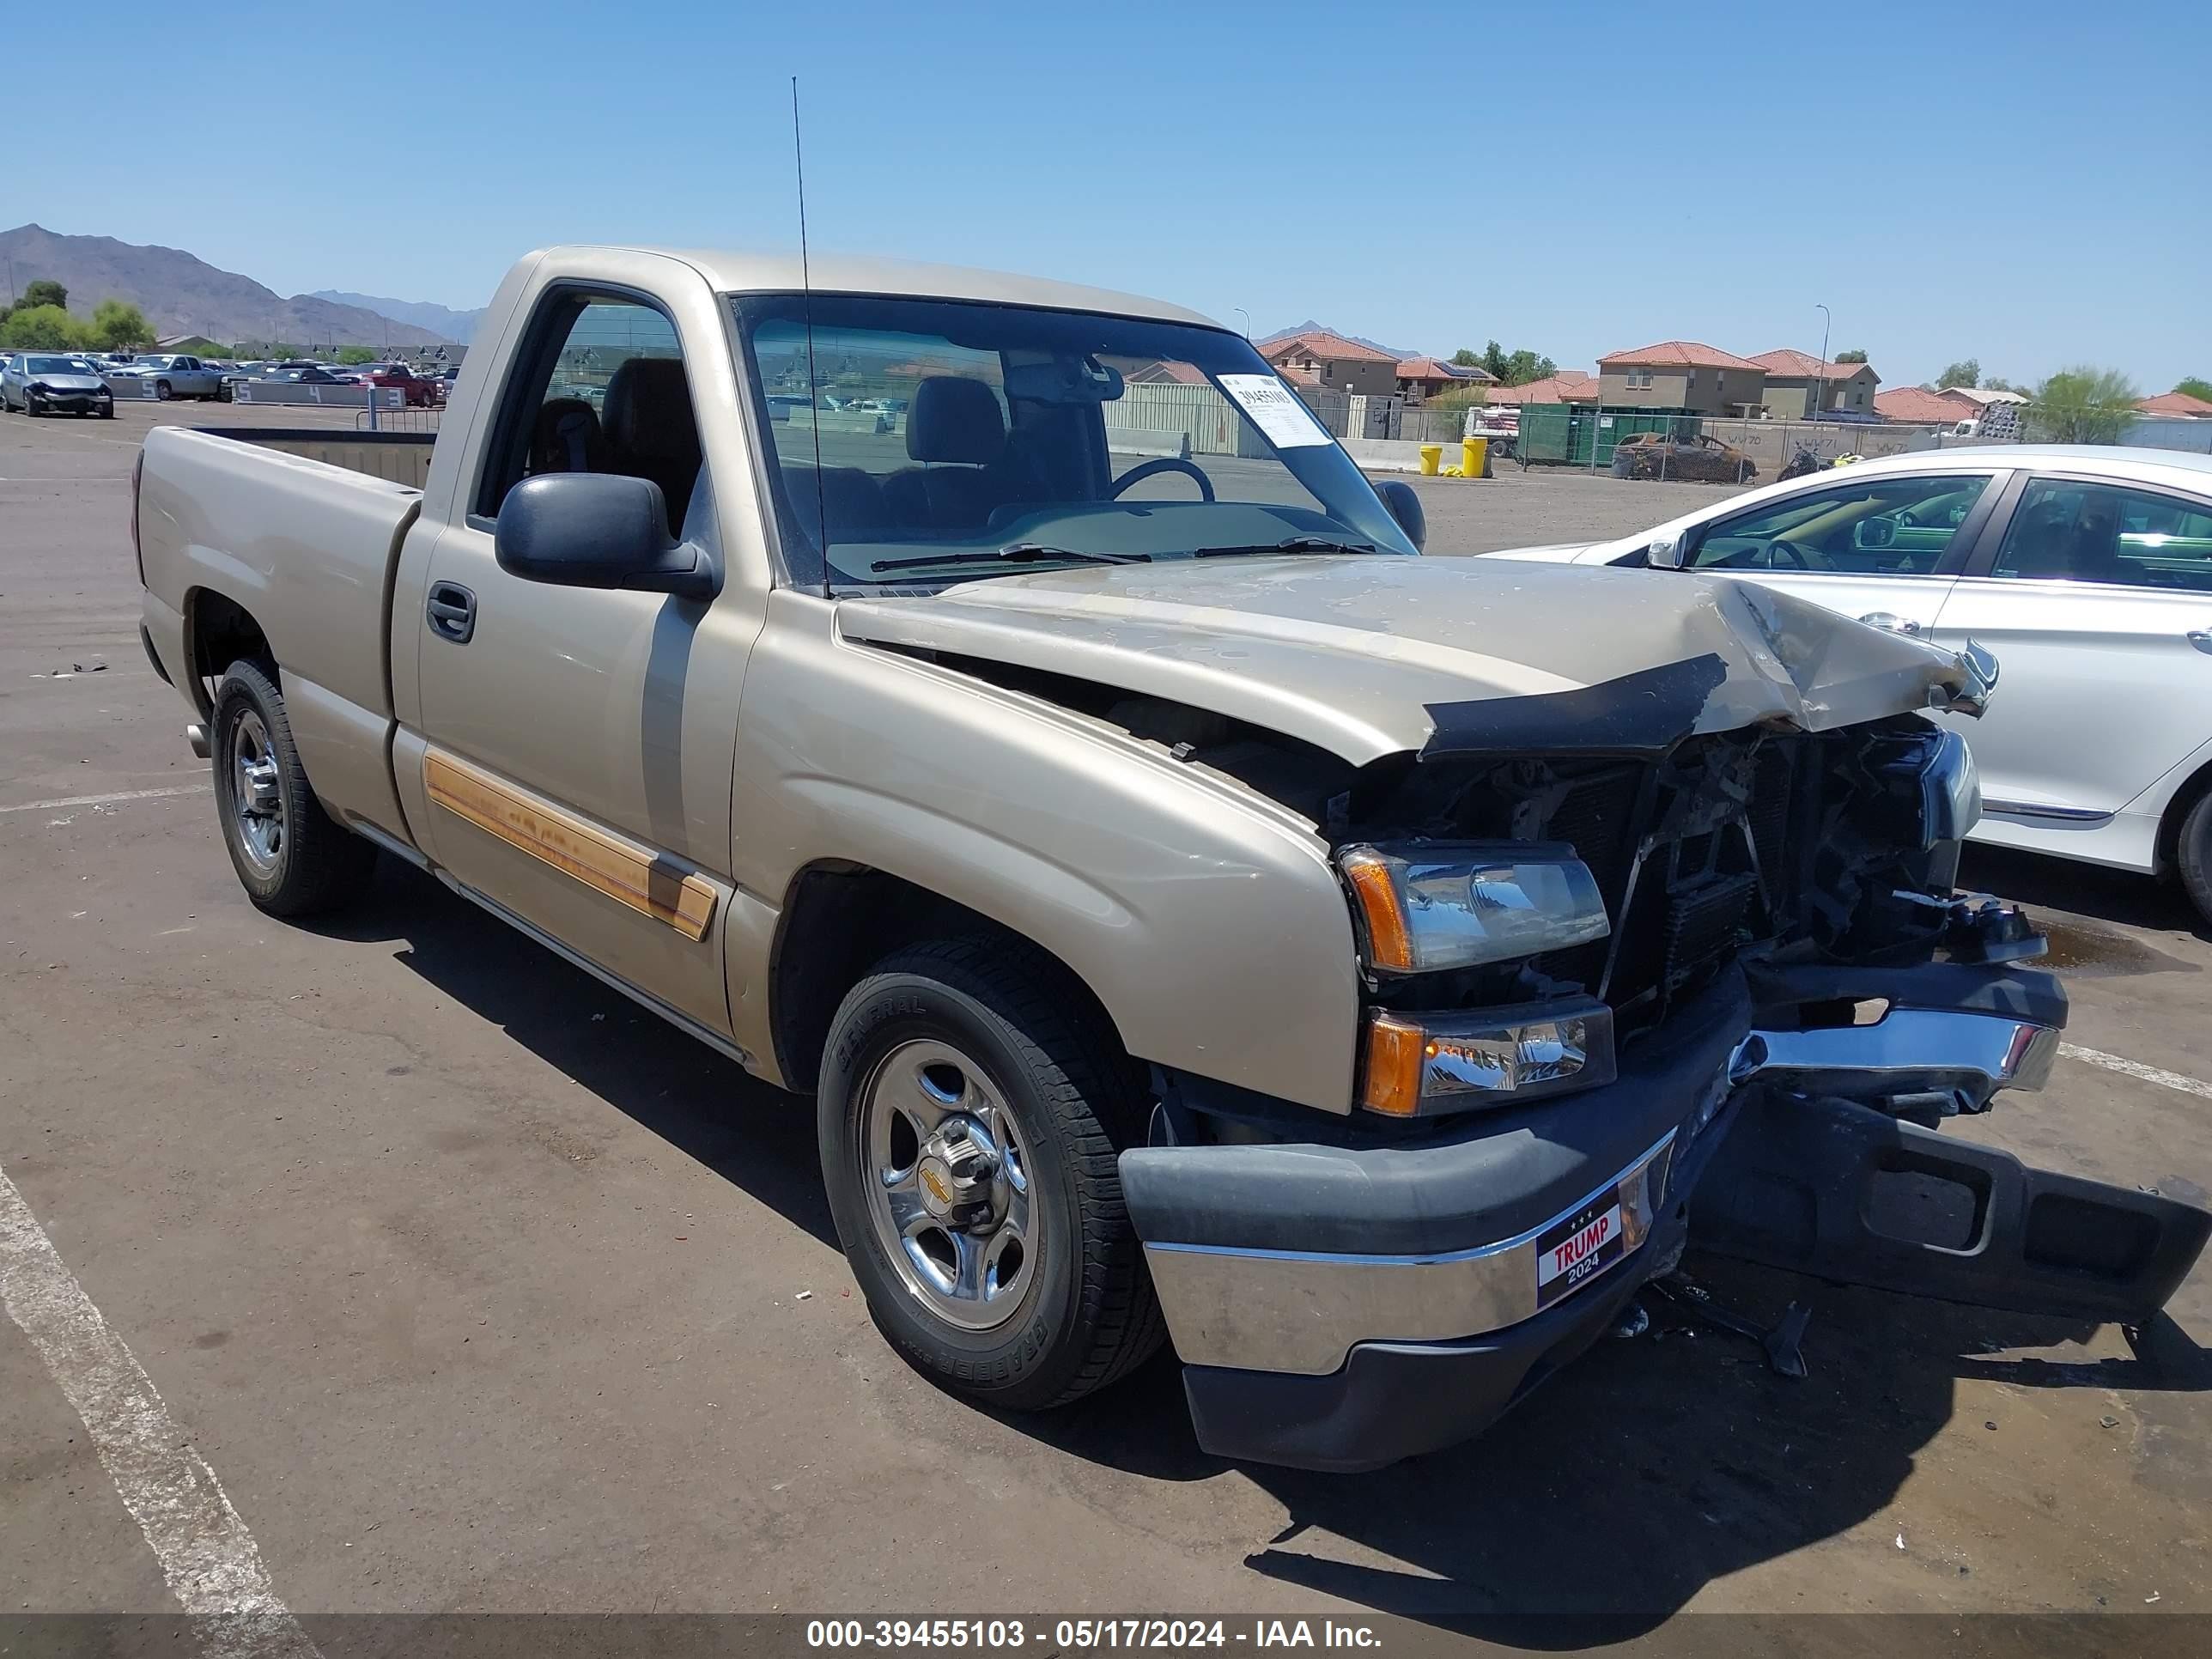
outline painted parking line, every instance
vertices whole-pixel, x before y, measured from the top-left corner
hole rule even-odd
[[[146,799],[173,799],[211,792],[211,781],[199,781],[186,785],[50,799],[0,806],[0,815],[27,811],[101,805]]]
[[[2212,1099],[2212,1084],[2120,1056],[2069,1043],[2060,1044],[2060,1055],[2119,1074],[2206,1099]]]
[[[72,1275],[3,1168],[0,1170],[0,1298],[82,1421],[118,1492],[151,1547],[173,1593],[193,1623],[202,1650],[214,1659],[320,1659],[317,1650],[276,1595],[253,1540],[208,1463],[187,1443],[150,1379]]]

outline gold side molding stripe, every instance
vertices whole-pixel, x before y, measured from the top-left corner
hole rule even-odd
[[[617,838],[571,815],[532,800],[477,768],[434,751],[425,751],[423,780],[430,801],[630,908],[663,921],[692,941],[702,940],[714,915],[717,890],[700,875],[683,872],[650,849]]]

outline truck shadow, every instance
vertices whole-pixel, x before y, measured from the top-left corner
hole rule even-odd
[[[1926,1447],[1954,1416],[1962,1378],[2082,1392],[2084,1411],[2098,1413],[2110,1388],[2198,1393],[2212,1386],[2203,1352],[2174,1327],[2156,1368],[2131,1358],[2080,1362],[2008,1356],[2087,1338],[2092,1328],[1817,1285],[1762,1268],[1692,1257],[1699,1279],[1735,1304],[1772,1316],[1793,1297],[1809,1300],[1815,1314],[1804,1347],[1811,1375],[1795,1382],[1770,1372],[1752,1343],[1692,1325],[1654,1297],[1650,1332],[1634,1340],[1603,1341],[1477,1441],[1366,1475],[1335,1476],[1253,1467],[1244,1472],[1288,1510],[1289,1524],[1245,1559],[1255,1575],[1485,1640],[1546,1650],[1613,1643],[1650,1632],[1686,1605],[1708,1583],[1848,1531],[1890,1504]],[[1197,1479],[1222,1470],[1190,1437],[1176,1365],[1163,1362],[1097,1402],[1044,1419],[1010,1419],[1069,1454],[1167,1479]],[[2007,1437],[2036,1433],[2032,1413],[1976,1426],[1995,1459],[2019,1461]],[[2071,1495],[2024,1490],[2021,1499],[2062,1510]]]
[[[374,890],[365,903],[308,925],[329,937],[404,945],[395,960],[653,1133],[833,1249],[838,1245],[821,1180],[813,1115],[808,1104],[749,1075],[739,1065],[674,1030],[656,1017],[413,868],[389,857],[380,860]]]
[[[2197,1393],[2212,1388],[2205,1354],[2173,1327],[2156,1369],[2134,1360],[2015,1357],[2087,1338],[2090,1328],[1816,1285],[1744,1264],[1692,1259],[1699,1279],[1733,1304],[1770,1319],[1793,1297],[1814,1306],[1804,1381],[1772,1375],[1750,1342],[1695,1325],[1655,1297],[1650,1331],[1631,1340],[1603,1340],[1477,1441],[1366,1475],[1335,1476],[1248,1466],[1241,1472],[1281,1504],[1290,1521],[1244,1558],[1252,1574],[1464,1635],[1545,1650],[1617,1641],[1652,1631],[1717,1579],[1844,1533],[1886,1507],[1956,1409],[1962,1379],[2080,1392],[2093,1419],[2107,1389]],[[667,1142],[827,1245],[836,1240],[820,1182],[811,1113],[415,871],[386,860],[371,901],[319,928],[332,937],[401,945],[394,959]],[[1228,1466],[1195,1444],[1173,1354],[1164,1352],[1113,1390],[1057,1413],[1003,1419],[1040,1445],[1139,1480],[1183,1482],[1219,1476]],[[2166,1455],[2212,1464],[2212,1432],[2168,1413]],[[2000,1460],[2033,1425],[1999,1415],[1975,1431]],[[2021,1498],[2063,1511],[2071,1495],[2027,1491]]]

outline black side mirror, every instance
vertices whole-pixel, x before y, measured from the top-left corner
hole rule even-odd
[[[1425,514],[1418,494],[1411,485],[1401,480],[1387,480],[1377,486],[1377,493],[1383,504],[1417,550],[1425,550],[1426,534]]]
[[[501,502],[495,535],[495,554],[500,567],[524,579],[558,585],[665,592],[692,599],[710,600],[720,589],[720,573],[702,547],[677,542],[668,527],[665,500],[658,483],[619,474],[554,473],[526,478],[512,488]]]

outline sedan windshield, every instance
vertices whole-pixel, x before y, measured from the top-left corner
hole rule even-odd
[[[93,374],[94,371],[89,362],[81,359],[57,356],[36,356],[27,359],[26,372],[30,374],[86,375]]]
[[[929,587],[1021,569],[1271,553],[1415,551],[1364,477],[1293,391],[1243,337],[1214,327],[977,302],[822,294],[805,297],[779,294],[737,299],[752,398],[773,453],[770,482],[786,564],[794,582],[846,588]]]

